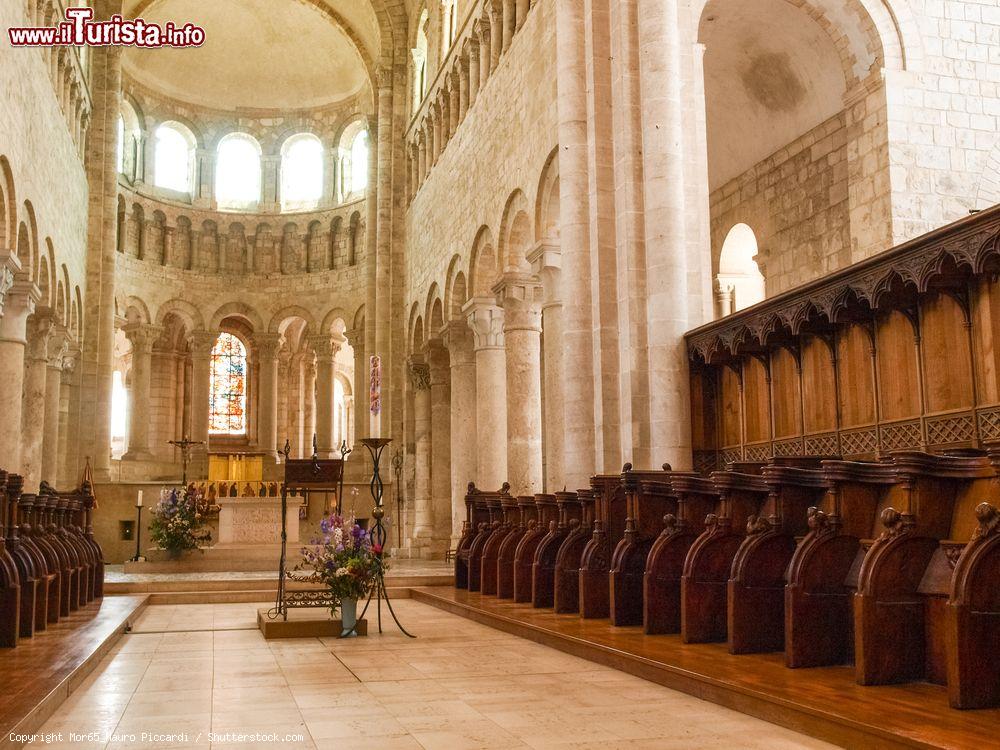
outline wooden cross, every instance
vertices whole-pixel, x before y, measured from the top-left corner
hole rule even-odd
[[[187,485],[187,470],[189,459],[189,452],[191,447],[198,445],[203,445],[205,441],[192,441],[186,436],[181,440],[172,440],[167,442],[181,449],[182,457],[182,484],[186,489]]]

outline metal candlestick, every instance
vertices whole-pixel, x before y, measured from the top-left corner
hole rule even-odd
[[[343,440],[339,449],[342,463],[338,490],[337,495],[337,515],[342,516],[343,495],[344,475],[344,467],[343,465],[346,461],[347,456],[353,452],[353,449],[348,448],[345,440]]]
[[[136,552],[134,557],[129,561],[134,562],[139,562],[141,558],[141,519],[143,507],[141,504],[136,506],[137,511],[136,530]]]
[[[397,547],[401,549],[402,545],[403,516],[402,509],[402,490],[401,477],[403,465],[403,456],[401,451],[397,449],[392,456],[391,463],[395,477],[395,490],[397,515],[395,520],[397,529]]]
[[[287,486],[283,481],[281,493],[281,545],[279,563],[278,584],[275,607],[268,612],[268,617],[273,619],[280,615],[287,622],[288,611],[285,602],[286,572],[287,537]],[[290,451],[290,443],[287,438],[281,453],[287,466]],[[314,461],[315,459],[315,435],[314,437]]]
[[[364,608],[357,619],[362,621],[373,598],[377,598],[377,619],[379,633],[382,633],[381,606],[384,599],[390,614],[401,632],[408,637],[415,638],[401,624],[392,607],[385,583],[384,568],[382,561],[387,534],[382,520],[384,516],[383,495],[384,485],[379,472],[382,452],[392,439],[382,438],[366,438],[359,441],[368,449],[373,461],[373,475],[369,486],[375,503],[372,513],[376,525],[369,533],[379,561],[376,579]],[[340,637],[351,634],[347,632]]]

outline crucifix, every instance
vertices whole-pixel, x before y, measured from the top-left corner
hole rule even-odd
[[[181,450],[182,458],[182,484],[186,489],[187,485],[187,469],[189,461],[191,447],[198,445],[203,445],[204,441],[192,441],[187,437],[181,440],[172,440],[167,442],[177,447]]]

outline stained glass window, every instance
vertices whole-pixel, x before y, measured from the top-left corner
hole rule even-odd
[[[227,333],[221,333],[211,353],[211,375],[209,431],[214,434],[246,434],[246,390],[247,356],[243,343],[234,335]]]

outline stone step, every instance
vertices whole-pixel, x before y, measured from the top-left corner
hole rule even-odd
[[[148,605],[215,604],[244,603],[254,603],[271,604],[275,596],[275,589],[268,590],[238,590],[234,591],[214,590],[192,591],[167,591],[149,594]],[[411,587],[402,586],[400,587],[387,587],[388,595],[391,600],[406,599],[410,598]]]
[[[277,587],[277,578],[244,578],[236,577],[215,579],[199,577],[185,578],[182,574],[176,577],[164,580],[110,581],[105,582],[105,591],[110,594],[127,594],[146,593],[155,594],[178,593],[205,593],[210,592],[223,593],[264,592],[271,596]],[[455,585],[453,575],[430,574],[426,575],[394,575],[390,572],[386,579],[389,588],[403,588],[417,586]]]

